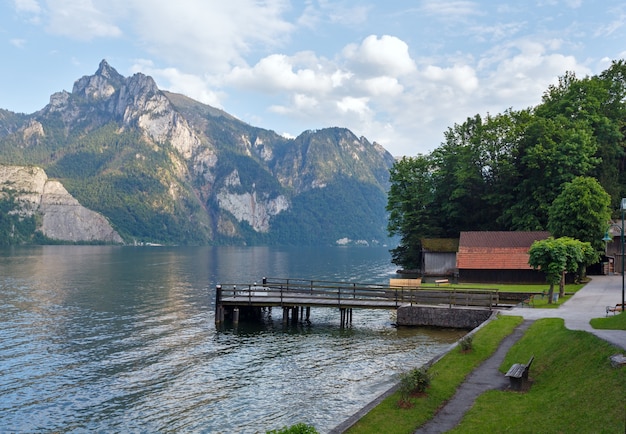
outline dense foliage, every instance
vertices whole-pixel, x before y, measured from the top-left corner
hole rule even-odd
[[[274,235],[270,242],[278,244],[307,245],[334,245],[340,238],[348,238],[352,240],[358,240],[373,241],[364,238],[367,234],[376,239],[384,239],[386,222],[385,215],[376,210],[384,209],[386,198],[385,194],[378,188],[370,184],[365,184],[353,179],[340,177],[336,182],[323,188],[312,189],[294,198],[291,209],[276,216],[272,221]]]
[[[4,198],[0,199],[0,246],[19,244],[36,241],[34,239],[36,227],[36,216],[24,217],[12,212],[15,208],[14,200],[11,194],[7,192],[1,192]]]
[[[612,210],[615,214],[622,196],[626,195],[626,175],[624,147],[626,143],[626,62],[621,60],[599,75],[580,79],[568,73],[546,91],[541,104],[533,108],[483,117],[477,115],[447,130],[444,143],[430,154],[397,161],[391,171],[391,186],[387,208],[390,213],[388,233],[402,237],[399,246],[392,251],[394,263],[411,269],[419,265],[420,239],[431,237],[458,237],[461,231],[479,230],[553,230],[560,236],[570,236],[598,247]]]

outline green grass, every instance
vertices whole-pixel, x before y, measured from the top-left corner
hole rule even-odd
[[[480,396],[457,428],[450,432],[461,433],[490,432],[525,433],[537,432],[554,433],[583,432],[588,433],[625,433],[626,424],[626,368],[611,368],[609,357],[617,352],[616,348],[589,333],[564,329],[563,319],[543,319],[535,322],[522,338],[511,348],[499,370],[503,373],[515,362],[526,362],[531,355],[535,356],[530,372],[532,386],[528,392],[490,391]]]
[[[541,294],[544,291],[549,291],[549,284],[517,284],[483,283],[474,283],[452,284],[439,286],[437,287],[435,283],[422,283],[420,287],[424,288],[453,289],[496,289],[503,292],[525,292]],[[569,284],[565,285],[565,293],[574,293],[586,285],[582,283],[580,284]],[[558,286],[555,286],[554,290],[558,293]]]
[[[579,290],[586,285],[585,283],[577,284],[569,284],[565,285],[565,297],[559,297],[557,302],[550,303],[547,295],[543,296],[549,291],[549,285],[545,284],[510,284],[488,283],[474,283],[452,284],[437,287],[435,283],[422,283],[421,288],[425,288],[429,289],[434,288],[443,290],[464,289],[498,290],[501,292],[514,292],[535,293],[533,305],[536,308],[544,308],[555,309],[568,300]],[[556,285],[553,292],[558,293],[559,289]]]
[[[427,370],[434,376],[425,397],[410,398],[415,407],[408,409],[399,408],[400,393],[396,392],[388,397],[353,426],[347,433],[385,433],[389,434],[398,433],[411,433],[416,428],[431,418],[439,407],[453,396],[457,388],[471,371],[494,353],[503,338],[510,334],[516,326],[522,322],[522,318],[516,317],[500,316],[476,332],[472,341],[473,351],[464,354],[457,348],[447,354]]]
[[[566,330],[562,319],[543,319],[535,322],[520,340],[511,348],[500,368],[502,376],[513,363],[527,362],[531,355],[535,356],[530,372],[532,387],[525,393],[494,390],[483,393],[453,432],[460,433],[490,432],[525,433],[567,433],[571,432],[600,433],[625,433],[626,422],[626,368],[612,368],[608,357],[620,351],[611,345],[587,332]],[[412,398],[414,408],[404,409],[398,407],[399,393],[388,397],[353,426],[347,433],[410,433],[433,417],[437,409],[450,399],[465,377],[476,367],[493,353],[500,343],[523,319],[503,316],[489,323],[475,334],[473,345],[475,351],[464,354],[457,347],[428,369],[435,375],[425,397]],[[608,319],[623,325],[625,313]]]
[[[591,326],[596,329],[622,330],[626,330],[626,312],[624,312],[614,315],[610,315],[604,318],[595,318],[590,321]]]

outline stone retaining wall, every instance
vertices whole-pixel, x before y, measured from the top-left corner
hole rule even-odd
[[[402,326],[427,326],[451,328],[472,329],[477,327],[485,321],[492,315],[492,311],[487,309],[458,308],[454,308],[434,306],[405,306],[397,309],[397,325]]]

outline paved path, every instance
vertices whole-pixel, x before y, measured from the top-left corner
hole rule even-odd
[[[451,400],[438,412],[434,418],[417,430],[416,434],[442,433],[452,429],[459,423],[464,415],[471,407],[478,396],[487,390],[496,389],[504,389],[509,385],[509,381],[500,373],[498,369],[509,349],[521,338],[532,323],[532,321],[525,321],[516,328],[513,333],[505,338],[494,354],[471,373],[457,391]]]
[[[622,301],[622,278],[620,274],[614,276],[594,276],[588,284],[557,309],[538,309],[518,307],[501,312],[507,315],[522,316],[525,320],[511,335],[504,339],[495,353],[469,375],[465,382],[459,387],[453,397],[435,416],[432,420],[417,430],[415,434],[443,433],[452,429],[459,423],[464,415],[473,405],[477,397],[485,391],[495,389],[504,389],[508,386],[508,382],[498,369],[508,351],[517,340],[522,337],[534,320],[542,318],[563,318],[567,329],[588,331],[622,349],[626,350],[626,331],[608,330],[594,330],[588,322],[593,318],[606,316],[606,306],[613,306]]]
[[[588,331],[618,347],[626,350],[626,331],[614,330],[594,330],[589,323],[592,318],[604,317],[606,313],[606,306],[614,306],[622,301],[622,276],[617,274],[612,276],[593,276],[590,282],[557,309],[538,309],[518,307],[501,312],[507,315],[521,316],[528,320],[534,320],[542,318],[563,318],[567,329]]]

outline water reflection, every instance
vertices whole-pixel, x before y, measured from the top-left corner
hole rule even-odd
[[[7,431],[53,431],[57,432],[132,431],[254,432],[277,428],[299,421],[314,424],[321,433],[329,430],[389,386],[395,373],[422,364],[459,337],[459,331],[393,328],[393,315],[387,311],[355,310],[351,328],[339,328],[339,313],[332,309],[312,309],[310,325],[283,325],[281,311],[269,313],[260,325],[240,323],[237,328],[226,326],[216,330],[213,317],[214,286],[217,282],[259,280],[264,276],[385,283],[394,269],[384,249],[317,249],[218,247],[178,248],[147,248],[80,246],[49,246],[0,250],[0,316],[2,323],[0,334],[0,425]]]

